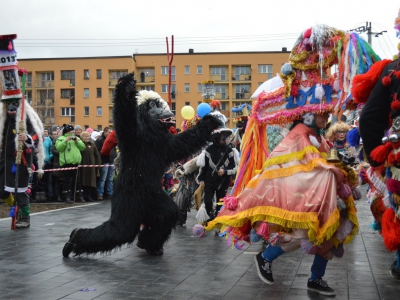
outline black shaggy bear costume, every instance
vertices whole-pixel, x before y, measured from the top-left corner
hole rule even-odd
[[[115,182],[110,219],[94,229],[75,229],[70,236],[70,240],[64,245],[63,256],[67,257],[71,252],[76,255],[110,251],[125,244],[132,244],[138,234],[138,246],[147,250],[149,254],[162,254],[163,245],[170,235],[178,220],[180,212],[173,200],[163,191],[161,179],[166,169],[172,162],[186,158],[206,145],[212,131],[220,125],[220,121],[210,115],[206,116],[191,129],[177,135],[172,135],[168,130],[174,121],[174,116],[164,101],[159,98],[142,99],[138,104],[140,95],[137,91],[133,72],[120,78],[115,90],[114,107],[114,116],[115,128],[121,154],[120,172]],[[140,231],[142,223],[145,227]]]

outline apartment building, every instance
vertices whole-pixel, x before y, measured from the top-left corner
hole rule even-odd
[[[170,90],[168,83],[168,62],[166,54],[135,54],[131,56],[33,59],[19,59],[19,66],[28,70],[28,74],[26,94],[29,100],[38,113],[46,127],[56,124],[70,123],[101,130],[106,126],[113,127],[112,102],[114,89],[118,78],[125,73],[134,71],[138,90],[153,90],[159,93],[166,102],[171,101],[171,109],[176,113],[177,127],[180,128],[183,120],[180,112],[183,106],[188,105],[192,106],[195,110],[202,101],[202,82],[206,80],[214,80],[215,99],[222,101],[222,112],[229,120],[229,127],[236,126],[232,123],[231,112],[232,107],[245,103],[252,103],[251,95],[260,84],[272,77],[280,71],[281,65],[287,61],[289,53],[284,47],[281,52],[238,52],[216,53],[194,53],[193,49],[189,49],[189,53],[175,53],[173,57]]]

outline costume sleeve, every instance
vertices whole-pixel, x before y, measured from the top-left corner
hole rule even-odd
[[[359,122],[359,129],[365,151],[368,159],[370,154],[375,147],[381,145],[381,141],[385,131],[389,126],[389,119],[391,100],[391,87],[385,87],[382,82],[382,78],[388,74],[391,63],[385,67],[385,68],[375,86],[365,106],[362,111]]]
[[[56,144],[56,148],[59,152],[63,152],[66,149],[67,145],[66,139],[63,137],[61,137],[57,139]]]
[[[228,165],[225,170],[227,175],[234,175],[236,172],[236,167],[234,155],[234,152],[231,148],[230,151],[228,155],[229,162]]]
[[[209,167],[209,159],[207,155],[205,155],[205,152],[207,151],[203,151],[204,155],[204,167],[203,165],[200,169],[199,175],[197,176],[197,180],[200,182],[205,180],[205,176]]]

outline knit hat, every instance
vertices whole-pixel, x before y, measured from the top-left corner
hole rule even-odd
[[[92,133],[94,130],[93,129],[89,127],[89,128],[86,129],[87,132]]]
[[[70,124],[63,124],[63,135],[71,131],[74,131],[74,127]]]
[[[93,131],[91,134],[91,139],[95,141],[100,135],[101,134],[97,131]]]
[[[80,129],[81,131],[82,129],[83,128],[79,125],[75,125],[74,130]]]
[[[51,132],[56,131],[57,131],[57,127],[60,127],[57,125],[53,125],[51,128]]]
[[[80,134],[80,138],[83,139],[86,137],[91,137],[91,134],[89,132],[85,131],[84,131]]]

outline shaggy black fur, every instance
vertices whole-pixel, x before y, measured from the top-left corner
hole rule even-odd
[[[114,103],[114,114],[115,128],[121,153],[121,169],[114,186],[114,193],[112,199],[112,206],[110,219],[94,229],[79,229],[69,242],[74,244],[72,251],[76,255],[110,251],[127,243],[132,243],[138,234],[139,243],[150,253],[160,250],[165,242],[169,237],[179,218],[179,209],[173,201],[163,190],[161,180],[166,168],[173,162],[187,157],[199,150],[205,145],[213,129],[218,127],[219,121],[210,115],[205,117],[193,128],[177,135],[172,135],[168,130],[171,125],[160,121],[160,115],[156,116],[149,111],[162,107],[158,99],[151,99],[140,105],[137,105],[136,97],[137,93],[133,73],[122,77],[116,87]],[[140,231],[141,224],[145,225],[144,229]],[[63,256],[68,256],[70,250]]]

